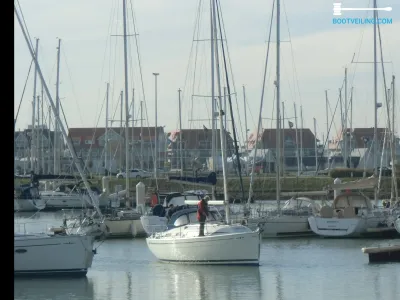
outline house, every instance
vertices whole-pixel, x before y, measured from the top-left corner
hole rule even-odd
[[[106,166],[107,169],[114,171],[118,169],[125,169],[125,128],[115,127],[111,127],[107,129],[103,127],[97,128],[70,128],[68,135],[71,138],[76,154],[84,160],[88,168],[95,169],[104,168],[105,155],[107,155],[109,166]],[[153,169],[154,165],[155,139],[157,134],[158,138],[157,149],[157,159],[159,167],[163,167],[166,153],[166,140],[163,127],[157,127],[157,131],[154,127],[129,127],[128,133],[130,160],[132,166],[139,167],[146,169]]]
[[[20,172],[23,168],[26,172],[31,169],[30,163],[31,151],[32,127],[31,125],[27,129],[14,132],[14,146],[15,166]],[[45,162],[44,166],[45,170],[41,170],[38,172],[49,172],[49,167],[53,158],[53,153],[52,153],[54,138],[54,131],[50,131],[45,125],[36,128],[36,136],[38,143],[38,151],[39,161],[41,161],[43,156]],[[42,163],[39,169],[43,167]]]
[[[208,158],[212,157],[212,130],[205,128],[201,129],[182,129],[182,131],[177,130],[167,133],[168,154],[171,164],[171,168],[180,168],[180,145],[179,143],[180,139],[179,135],[182,134],[182,155],[184,164],[184,168],[192,168],[193,164],[201,165],[207,163]],[[234,141],[229,132],[226,132],[226,148],[228,157],[232,156],[234,152]],[[220,140],[220,130],[216,129],[216,146],[217,156],[220,156],[221,143]]]
[[[297,157],[300,153],[301,142],[302,142],[303,164],[306,166],[315,166],[315,136],[311,130],[307,128],[301,129],[297,129],[297,137],[295,128],[286,128],[280,130],[281,134],[281,144],[280,149],[284,152],[285,166],[292,167],[297,167]],[[270,150],[267,152],[276,157],[276,139],[277,129],[263,129],[261,133],[257,135],[256,132],[250,133],[248,140],[248,149],[251,150],[255,148],[257,142],[257,149],[261,149]],[[269,169],[273,170],[274,166],[270,166]],[[270,161],[273,163],[274,159]],[[295,143],[297,138],[297,144]]]

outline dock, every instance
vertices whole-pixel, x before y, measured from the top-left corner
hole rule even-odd
[[[391,245],[389,246],[384,246],[361,248],[362,252],[368,254],[369,258],[369,262],[400,262],[400,245]]]

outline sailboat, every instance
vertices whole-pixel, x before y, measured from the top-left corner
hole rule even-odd
[[[96,250],[93,248],[94,244],[94,237],[85,235],[68,235],[61,229],[53,229],[52,234],[48,233],[28,233],[24,225],[24,229],[22,233],[14,232],[14,276],[33,275],[68,275],[85,276],[92,263],[93,256]],[[54,114],[69,148],[73,156],[74,161],[92,201],[94,206],[101,216],[101,213],[86,178],[75,152],[71,141],[68,137],[64,126],[56,112],[56,107],[48,88],[44,78],[35,53],[31,46],[31,43],[26,33],[26,29],[23,24],[20,16],[21,12],[21,8],[17,9],[16,4],[14,4],[14,11],[33,60],[34,60],[37,72],[42,82],[48,99]]]
[[[223,130],[224,126],[221,112],[219,115],[220,135],[224,189],[224,201],[209,201],[209,205],[225,205],[226,209],[225,215],[226,219],[225,223],[215,221],[206,223],[205,227],[204,236],[198,236],[200,224],[195,221],[189,224],[188,220],[178,224],[174,228],[161,232],[155,233],[145,239],[150,250],[160,261],[167,262],[194,264],[228,264],[259,265],[261,238],[260,229],[254,231],[247,227],[240,224],[230,224],[229,196],[228,196],[226,174],[225,141]],[[211,23],[212,34],[211,39],[212,45],[217,42],[216,31],[217,33],[217,0],[213,0],[210,5]],[[222,100],[219,96],[219,106],[222,113]],[[218,51],[214,57],[218,60]],[[214,71],[214,65],[212,62],[212,74]],[[218,72],[218,61],[216,65]],[[188,217],[183,214],[183,218]]]
[[[280,175],[281,169],[280,163],[282,139],[281,140],[280,101],[280,0],[276,0],[276,5],[277,24],[276,33],[276,49],[277,53],[276,62],[276,79],[275,83],[276,89],[276,154],[276,188],[277,210],[274,215],[267,214],[263,215],[251,215],[248,210],[245,219],[247,226],[254,229],[261,225],[263,237],[302,236],[314,235],[309,226],[307,218],[319,209],[312,200],[307,198],[299,199],[292,199],[281,209]],[[269,50],[269,43],[268,46],[264,74],[263,86],[260,107],[257,133],[260,132],[261,126],[263,101],[268,60]],[[254,173],[255,157],[257,152],[257,148],[255,148],[252,168],[248,202],[249,207],[252,197],[252,188]],[[310,194],[322,196],[326,195],[326,191],[315,191]],[[307,210],[297,209],[299,201],[306,205]],[[272,16],[271,21],[269,35],[270,40],[272,28]],[[272,15],[274,11],[275,1],[272,10]]]

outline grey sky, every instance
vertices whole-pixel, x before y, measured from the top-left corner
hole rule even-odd
[[[109,34],[122,34],[122,0],[61,0],[57,1],[35,0],[20,0],[31,37],[40,38],[39,60],[51,90],[55,94],[55,72],[57,37],[62,38],[60,95],[69,127],[87,127],[104,126],[105,110],[103,106],[107,81],[113,82],[112,109],[113,113],[118,105],[118,94],[123,88],[123,50],[121,37],[109,37]],[[293,117],[293,102],[303,106],[304,126],[313,128],[313,116],[317,118],[318,135],[326,131],[325,104],[324,90],[329,89],[330,106],[334,109],[344,74],[344,67],[348,66],[349,90],[354,85],[354,100],[353,127],[373,127],[373,64],[350,64],[354,52],[360,61],[373,61],[372,25],[332,25],[332,1],[318,0],[299,1],[295,0],[282,0],[281,9],[281,94],[281,100],[285,102],[287,117]],[[166,125],[166,129],[175,129],[178,125],[177,89],[183,88],[183,127],[201,127],[206,121],[189,124],[188,120],[192,111],[189,97],[192,93],[190,78],[185,81],[194,29],[198,0],[132,0],[137,27],[149,124],[154,125],[154,72],[159,72],[158,84],[158,125]],[[222,9],[236,90],[238,95],[240,118],[243,123],[242,84],[245,85],[249,108],[248,117],[248,128],[254,130],[260,101],[263,66],[265,58],[268,27],[273,0],[221,0]],[[381,12],[380,17],[391,17],[394,24],[381,26],[384,60],[392,62],[384,66],[389,85],[392,74],[397,75],[397,88],[400,80],[400,39],[400,2],[396,0],[381,0],[377,6],[393,6],[393,12]],[[15,63],[14,106],[16,112],[21,96],[31,58],[17,21],[15,19]],[[267,91],[265,95],[263,118],[273,117],[273,83],[275,75],[275,24],[274,20],[268,72]],[[199,84],[194,93],[210,94],[209,43],[201,42],[198,60],[202,68]],[[143,99],[134,42],[131,36],[129,51],[132,61],[129,92],[130,99],[134,86],[136,103]],[[23,128],[31,123],[31,108],[33,77],[31,73],[17,122],[17,128]],[[200,119],[209,119],[205,98],[197,98],[193,118]],[[202,39],[209,38],[207,13],[209,1],[204,1],[204,17],[201,23]],[[373,0],[343,0],[343,7],[368,7]],[[365,17],[367,12],[344,12],[343,17]],[[379,66],[379,102],[383,102],[382,73]],[[380,109],[379,125],[384,126],[386,109]],[[264,119],[263,127],[275,127],[275,123]],[[130,0],[127,0],[129,20],[131,16]],[[336,129],[339,129],[339,115],[336,119]],[[189,70],[193,72],[193,56]],[[129,27],[132,34],[132,23],[130,19]],[[113,30],[109,31],[110,19]],[[119,109],[115,117],[119,119]],[[293,75],[296,68],[297,78]]]

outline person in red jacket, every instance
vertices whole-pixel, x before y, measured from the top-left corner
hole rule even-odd
[[[211,199],[207,196],[205,196],[198,202],[197,219],[199,221],[200,225],[199,236],[204,236],[204,228],[206,219],[209,214],[208,205],[208,200]]]

